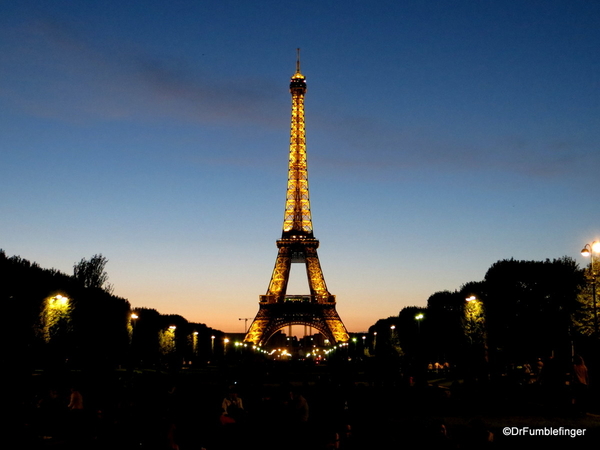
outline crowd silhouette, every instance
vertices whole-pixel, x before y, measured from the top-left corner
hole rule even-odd
[[[570,374],[562,373],[550,358],[539,367],[541,371],[534,384],[524,380],[505,387],[495,384],[472,386],[459,379],[448,388],[433,382],[423,385],[410,385],[409,379],[355,382],[357,374],[348,372],[343,378],[331,376],[335,371],[323,371],[317,376],[301,372],[273,375],[256,366],[254,372],[246,372],[247,367],[210,373],[117,372],[100,376],[80,373],[34,375],[27,386],[20,410],[20,437],[26,448],[80,449],[225,450],[245,448],[278,449],[347,449],[370,448],[422,448],[425,444],[444,449],[499,447],[506,448],[510,443],[485,421],[487,417],[500,414],[521,414],[541,400],[541,410],[557,412],[564,417],[585,413],[588,396],[589,376],[582,358],[576,357]],[[472,418],[460,424],[450,419],[457,417]],[[228,378],[232,374],[239,375],[237,379]]]

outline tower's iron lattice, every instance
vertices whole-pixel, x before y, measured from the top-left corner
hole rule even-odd
[[[306,325],[319,331],[332,343],[348,341],[349,337],[346,329],[336,310],[336,298],[328,291],[317,254],[319,241],[314,238],[309,198],[306,143],[305,136],[304,99],[307,88],[305,79],[300,70],[300,60],[297,56],[296,71],[291,79],[290,90],[292,97],[291,128],[287,190],[282,235],[281,239],[277,240],[278,254],[267,292],[259,297],[259,310],[247,333],[245,341],[263,345],[277,330],[290,325]],[[292,263],[305,263],[307,273],[310,295],[286,295],[290,271]]]

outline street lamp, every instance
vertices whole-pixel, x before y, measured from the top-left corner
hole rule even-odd
[[[487,333],[486,328],[486,317],[483,303],[474,294],[465,299],[466,303],[464,310],[465,319],[464,328],[465,335],[469,340],[471,346],[475,345],[483,350],[483,361],[487,364],[489,360],[488,351]]]
[[[584,248],[581,251],[582,256],[587,257],[589,256],[591,261],[590,264],[592,283],[592,298],[594,318],[594,331],[597,338],[598,336],[598,327],[597,312],[596,289],[596,277],[594,261],[594,253],[600,253],[600,241],[595,241],[590,244],[585,244]]]
[[[42,319],[44,340],[48,343],[51,341],[52,337],[60,333],[66,333],[69,327],[68,326],[71,320],[72,306],[69,298],[60,294],[55,295],[55,296],[47,298],[44,303]]]
[[[424,314],[423,313],[419,313],[414,316],[416,317],[414,317],[417,323],[418,327],[418,332],[420,338],[420,327],[421,322],[424,318]]]
[[[466,322],[465,323],[465,332],[472,345],[475,340],[480,341],[484,335],[484,322],[485,318],[483,314],[483,305],[474,294],[465,299],[466,303],[464,310]]]
[[[169,338],[171,342],[170,343],[170,349],[173,353],[175,351],[176,347],[175,333],[177,328],[175,325],[170,325],[169,328]]]
[[[244,333],[247,333],[247,324],[248,320],[252,319],[250,318],[240,318],[237,320],[242,321],[243,319],[244,323]]]
[[[132,344],[133,340],[134,331],[135,331],[137,321],[140,317],[134,312],[133,311],[130,315],[128,326],[129,338],[129,343]]]
[[[192,351],[194,356],[197,356],[198,350],[198,337],[199,333],[196,331],[193,332],[192,343]]]

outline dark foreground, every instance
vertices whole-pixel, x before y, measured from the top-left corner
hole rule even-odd
[[[443,377],[431,375],[428,385],[408,386],[391,377],[385,379],[365,377],[350,367],[307,367],[281,363],[273,367],[254,363],[241,367],[210,367],[195,371],[182,371],[170,374],[152,371],[100,373],[96,372],[36,373],[19,383],[21,392],[12,430],[21,449],[102,449],[121,450],[140,449],[221,450],[246,448],[277,449],[385,449],[438,448],[444,449],[521,448],[558,443],[561,448],[596,449],[600,444],[600,417],[595,392],[586,394],[587,405],[575,409],[568,387],[500,382],[468,387],[462,382],[447,383]],[[243,400],[245,412],[235,424],[222,425],[221,420],[221,403],[232,386]],[[80,411],[67,409],[72,387],[82,394],[84,408]],[[308,421],[302,421],[298,407],[302,401],[298,396],[305,398],[309,408]],[[504,436],[507,426],[509,431],[520,435]]]

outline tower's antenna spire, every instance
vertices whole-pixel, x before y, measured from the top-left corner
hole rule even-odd
[[[297,48],[297,56],[296,69],[296,73],[300,73],[300,48]]]

